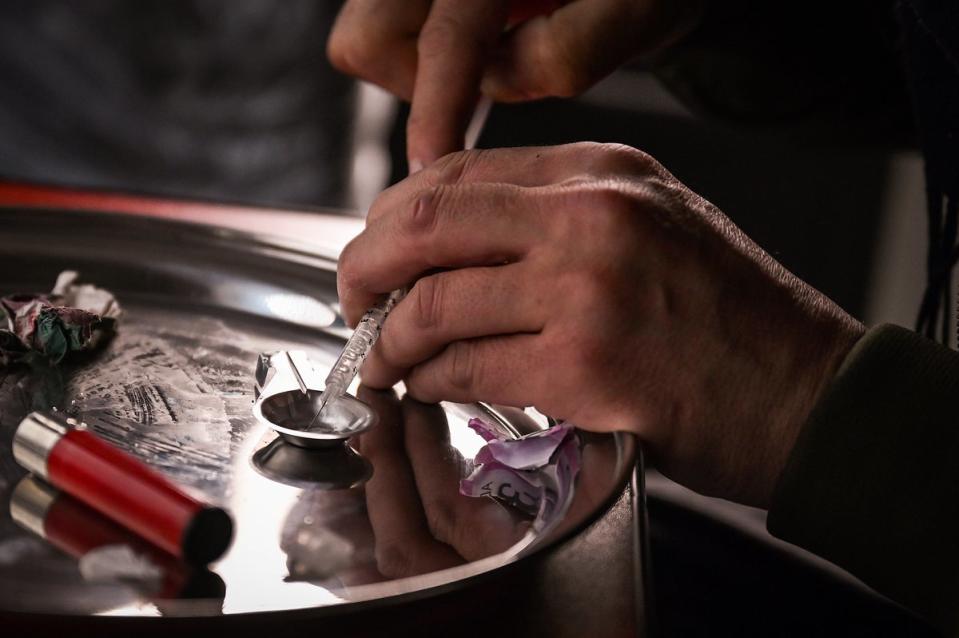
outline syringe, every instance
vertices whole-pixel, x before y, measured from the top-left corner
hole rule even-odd
[[[325,380],[325,388],[319,399],[319,405],[307,429],[311,429],[317,419],[329,403],[344,394],[358,373],[360,367],[378,338],[385,320],[396,304],[406,295],[407,289],[403,288],[394,291],[383,301],[376,304],[367,311],[348,340],[342,352]],[[464,149],[474,149],[482,130],[492,105],[492,100],[487,96],[481,96],[477,104],[464,136]]]
[[[364,315],[347,341],[339,357],[326,378],[324,390],[319,399],[319,405],[307,429],[311,428],[329,402],[343,395],[358,373],[360,367],[380,335],[384,322],[397,303],[406,295],[407,290],[403,288],[394,291],[384,300],[371,307]]]

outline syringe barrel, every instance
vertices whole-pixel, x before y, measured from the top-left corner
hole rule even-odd
[[[384,322],[395,306],[406,294],[405,288],[393,292],[384,300],[376,304],[367,311],[346,343],[343,350],[326,379],[324,390],[332,396],[342,394],[348,387],[357,374],[360,367],[380,335]]]

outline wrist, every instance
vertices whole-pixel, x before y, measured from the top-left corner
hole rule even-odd
[[[771,438],[760,488],[756,495],[756,503],[762,507],[768,507],[774,489],[796,444],[799,435],[814,409],[835,377],[840,367],[854,346],[866,332],[865,326],[825,299],[827,306],[824,316],[813,316],[807,329],[798,332],[795,342],[795,360],[799,368],[794,379],[785,379],[781,416],[778,420],[777,430]]]

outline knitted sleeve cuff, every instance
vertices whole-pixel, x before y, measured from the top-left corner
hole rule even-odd
[[[919,613],[950,634],[959,629],[959,354],[897,326],[885,325],[870,330],[852,349],[804,427],[774,493],[767,523],[770,533],[812,551],[846,569],[882,593]]]

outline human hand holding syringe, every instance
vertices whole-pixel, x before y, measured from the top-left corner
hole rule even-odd
[[[358,373],[359,369],[377,340],[387,317],[398,302],[405,296],[407,291],[403,288],[393,291],[387,298],[371,307],[364,315],[347,341],[340,355],[326,378],[323,392],[319,399],[319,405],[307,428],[311,428],[329,403],[343,395]]]
[[[346,392],[378,338],[387,317],[396,305],[407,294],[407,288],[393,290],[387,298],[371,307],[364,315],[347,341],[340,355],[326,378],[323,392],[320,398],[318,408],[306,429],[311,429],[327,405]],[[484,96],[478,102],[465,135],[464,146],[467,150],[474,148],[484,125],[492,105],[492,101]]]

